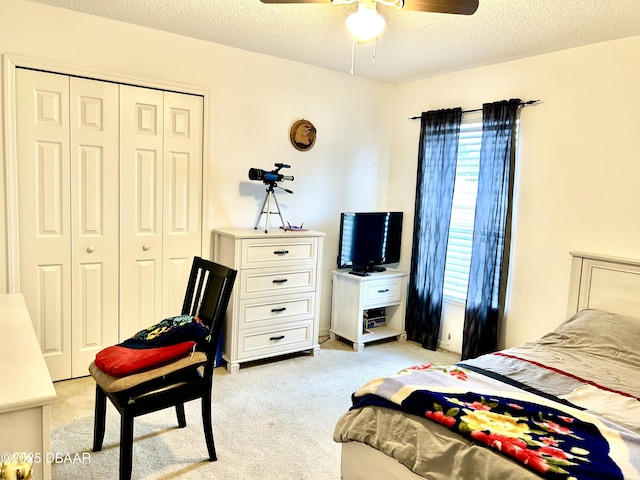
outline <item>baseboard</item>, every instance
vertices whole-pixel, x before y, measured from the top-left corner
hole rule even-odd
[[[461,346],[453,345],[452,345],[448,342],[438,342],[437,349],[438,351],[442,351],[458,355],[461,355],[462,350]]]

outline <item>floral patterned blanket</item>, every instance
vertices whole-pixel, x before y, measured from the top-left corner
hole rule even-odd
[[[445,426],[457,433],[493,449],[525,466],[545,478],[578,480],[591,479],[623,479],[640,478],[638,467],[640,460],[640,436],[624,428],[620,428],[562,400],[529,392],[457,365],[428,364],[407,369],[395,375],[372,380],[354,394],[352,409],[372,405],[392,408],[428,418]]]

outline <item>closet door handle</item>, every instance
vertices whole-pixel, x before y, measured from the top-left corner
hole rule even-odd
[[[86,252],[90,254],[94,252],[95,250],[95,246],[92,245],[90,246],[86,249]]]
[[[274,313],[280,313],[286,311],[286,307],[282,307],[278,308],[275,308],[271,309],[271,312]]]
[[[278,250],[273,252],[275,256],[276,255],[282,256],[285,255],[286,255],[290,252],[287,250]]]
[[[270,341],[276,341],[284,339],[286,337],[283,335],[275,337],[270,337]]]
[[[274,279],[272,282],[272,283],[277,284],[283,284],[287,282],[289,280],[285,278],[286,279]]]
[[[150,249],[150,245],[148,243],[144,243],[142,247],[143,251],[148,251]]]

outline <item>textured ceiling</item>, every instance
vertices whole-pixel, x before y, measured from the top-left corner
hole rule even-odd
[[[393,83],[399,83],[447,72],[490,64],[640,34],[640,0],[481,0],[477,12],[471,16],[402,11],[379,5],[378,10],[388,23],[376,44],[375,53],[372,44],[355,46],[355,75]],[[296,61],[347,73],[351,70],[352,42],[345,26],[345,18],[356,9],[355,5],[305,4],[266,5],[257,0],[30,0],[40,3],[64,8]]]

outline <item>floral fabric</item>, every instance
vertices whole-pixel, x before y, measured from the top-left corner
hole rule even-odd
[[[198,344],[210,340],[209,335],[209,329],[199,318],[188,315],[180,315],[173,317],[167,318],[158,323],[148,327],[138,332],[130,338],[119,344],[124,347],[138,349],[144,349],[162,347],[188,341],[192,341]]]
[[[495,450],[517,461],[545,478],[576,480],[637,478],[638,471],[628,463],[629,450],[619,433],[606,426],[596,417],[578,409],[520,390],[515,387],[501,384],[478,373],[456,365],[438,365],[430,364],[404,370],[397,375],[373,380],[354,394],[354,408],[370,405],[386,406],[431,419],[466,437]],[[628,471],[623,473],[621,465]]]

